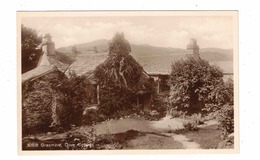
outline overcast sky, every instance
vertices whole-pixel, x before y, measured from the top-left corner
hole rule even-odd
[[[39,17],[41,18],[31,17],[22,18],[22,24],[35,29],[42,35],[49,32],[52,35],[55,42],[56,48],[89,42],[99,39],[111,39],[116,31],[124,32],[126,38],[130,43],[137,44],[146,44],[163,47],[185,48],[191,38],[197,39],[200,48],[217,47],[215,48],[232,49],[233,47],[233,26],[232,17],[222,16],[224,17],[194,17],[188,16],[184,17],[178,16],[170,16],[166,17],[76,17]]]

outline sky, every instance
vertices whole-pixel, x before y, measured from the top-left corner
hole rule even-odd
[[[197,41],[200,48],[208,48],[215,47],[213,48],[232,49],[233,47],[233,20],[231,16],[163,16],[158,16],[154,17],[150,16],[145,17],[141,16],[136,17],[132,16],[117,17],[113,16],[107,17],[102,17],[97,17],[23,17],[22,22],[25,26],[33,28],[37,30],[39,35],[43,35],[47,33],[51,34],[55,43],[56,48],[69,46],[89,42],[100,39],[111,39],[116,32],[124,32],[125,37],[131,44],[145,44],[162,47],[185,48],[189,42],[190,39],[195,38]]]

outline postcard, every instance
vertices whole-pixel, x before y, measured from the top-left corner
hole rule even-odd
[[[17,12],[17,63],[18,71],[17,75],[18,97],[18,153],[22,155],[27,154],[115,154],[134,153],[138,154],[161,153],[239,153],[238,54],[238,11],[232,11],[83,11],[47,12]]]

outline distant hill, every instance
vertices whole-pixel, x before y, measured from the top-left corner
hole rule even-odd
[[[172,56],[177,58],[175,59],[179,59],[187,54],[187,50],[185,49],[165,47],[157,47],[149,45],[141,45],[131,44],[131,48],[132,50],[131,54],[135,57],[148,57],[153,56],[151,57],[158,56]],[[208,48],[207,48],[201,48],[200,51],[201,57],[209,61],[232,61],[233,59],[233,50],[231,49]],[[108,40],[104,39],[94,41],[75,45],[78,51],[82,54],[92,54],[97,52],[93,52],[94,48],[95,47],[98,53],[108,52]],[[71,53],[72,51],[72,46],[67,46],[69,47],[64,47],[57,49],[58,51],[66,53]]]
[[[98,52],[106,52],[108,49],[108,40],[103,39],[99,39],[101,40],[98,40],[86,43],[79,44],[73,45],[66,47],[62,47],[57,49],[58,51],[66,53],[71,53],[72,51],[72,47],[75,46],[76,46],[77,50],[81,53],[86,54],[92,51],[95,46]]]
[[[233,50],[231,49],[227,49],[211,48],[204,48],[200,50],[201,57],[209,61],[233,61]]]
[[[169,73],[171,69],[171,65],[173,62],[182,58],[186,58],[186,54],[188,53],[186,49],[166,47],[159,47],[143,44],[139,45],[131,44],[131,48],[132,52],[130,53],[144,68],[148,72],[160,72]],[[232,62],[233,64],[233,49],[207,48],[201,48],[200,51],[200,56],[204,59],[208,60],[211,64],[221,64],[220,69],[221,67],[224,71],[233,72]],[[79,44],[75,45],[78,51],[83,55],[90,55],[95,56],[93,55],[107,54],[108,50],[108,40],[104,39],[100,39],[102,40],[98,40],[86,43]],[[72,54],[72,46],[67,46],[69,47],[63,47],[56,50],[64,53],[71,57],[69,54]],[[227,62],[232,65],[222,65],[222,62]],[[85,57],[87,56],[82,56]]]

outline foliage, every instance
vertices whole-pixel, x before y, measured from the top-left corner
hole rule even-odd
[[[234,101],[234,92],[233,81],[232,79],[228,79],[224,84],[220,83],[222,84],[216,86],[209,95],[209,99],[211,102],[211,103],[206,105],[205,110],[208,112],[214,112],[220,109],[221,109],[222,106],[226,104],[231,105],[233,105]]]
[[[83,120],[82,118],[83,122],[82,121],[83,125],[92,125],[98,122],[100,122],[105,121],[107,117],[98,110],[96,109],[88,109],[84,111],[83,116]]]
[[[224,139],[230,134],[234,132],[234,107],[231,105],[227,105],[229,104],[225,105],[221,108],[221,109],[219,113],[219,115],[218,119],[220,123],[220,126],[222,130],[222,138]]]
[[[96,134],[94,129],[92,128],[91,127],[90,131],[71,131],[67,133],[66,142],[66,143],[71,144],[78,144],[76,145],[70,145],[65,146],[67,150],[87,150],[94,149],[96,148],[96,144],[97,134]]]
[[[39,59],[41,55],[41,51],[35,49],[41,42],[41,37],[39,37],[36,30],[22,25],[21,28],[21,46],[22,52],[21,50],[22,56],[22,73],[26,72],[36,67],[38,63]]]
[[[198,131],[199,130],[198,123],[195,121],[186,121],[188,122],[184,122],[183,125],[186,130],[191,131]]]
[[[234,134],[229,134],[231,135],[226,136],[224,140],[223,140],[219,143],[217,148],[220,149],[233,149],[234,147]]]
[[[152,100],[152,104],[150,108],[152,110],[154,110],[158,112],[159,114],[158,118],[157,119],[158,121],[161,117],[162,119],[167,113],[167,99],[168,95],[159,95],[154,93],[156,93],[155,89],[153,92],[154,94],[152,94],[153,99]],[[153,85],[155,86],[154,83]]]
[[[71,124],[78,125],[82,125],[82,116],[84,108],[89,104],[93,96],[93,91],[95,88],[88,82],[84,76],[72,76],[68,79],[62,72],[56,70],[34,81],[25,83],[23,85],[22,92],[22,116],[23,134],[42,133],[52,131],[61,131],[68,128]]]
[[[223,100],[221,104],[223,104],[218,113],[218,117],[217,117],[220,123],[220,126],[222,130],[222,137],[223,139],[227,138],[228,135],[234,132],[234,91],[233,80],[229,79],[225,84],[225,85],[223,88],[222,92],[224,92],[223,96],[222,97]]]
[[[202,114],[194,114],[189,118],[193,119],[191,120],[194,121],[199,125],[204,124],[205,120],[203,116],[202,118]]]
[[[185,117],[186,116],[186,112],[182,111],[179,111],[174,108],[169,108],[167,111],[169,115],[173,118],[181,117]]]
[[[40,78],[36,80],[27,82],[22,84],[22,124],[23,134],[39,133],[43,132],[47,132],[52,130],[51,126],[54,120],[54,119],[59,121],[61,126],[67,127],[68,123],[69,107],[63,105],[63,101],[66,99],[64,94],[55,88],[59,85],[59,83],[66,77],[60,72],[56,70],[47,75]],[[52,111],[53,107],[55,107],[55,111]],[[55,114],[52,113],[55,112]]]
[[[223,77],[223,73],[218,67],[210,65],[206,60],[201,59],[197,60],[193,58],[187,58],[189,59],[176,61],[172,66],[172,69],[170,77],[170,85],[172,85],[169,100],[170,106],[177,109],[183,111],[188,113],[186,114],[191,114],[201,112],[202,109],[205,108],[205,104],[219,103],[221,97],[217,96],[218,92],[214,90],[216,90],[216,86],[223,86],[224,84],[222,77]]]
[[[104,63],[100,64],[96,69],[95,75],[98,79],[101,85],[111,85],[121,87],[119,88],[133,89],[139,81],[141,77],[142,73],[142,68],[131,55],[121,55],[114,57],[116,55],[111,55],[106,59]],[[119,71],[121,67],[119,66],[122,66],[122,72]],[[123,75],[119,74],[123,73]]]
[[[201,114],[193,114],[193,115],[189,117],[189,120],[184,122],[184,124],[183,124],[185,129],[189,131],[198,131],[199,129],[198,125],[204,124],[204,119],[203,119]]]
[[[106,115],[114,115],[121,110],[125,110],[131,108],[134,101],[135,103],[138,96],[138,94],[143,94],[152,91],[152,86],[149,79],[144,76],[143,69],[133,57],[129,53],[131,49],[129,42],[125,39],[123,33],[117,33],[114,37],[109,43],[109,54],[107,59],[95,69],[95,75],[100,85],[100,110]]]
[[[117,32],[113,38],[109,43],[109,55],[116,55],[114,56],[123,55],[128,55],[131,50],[130,44],[124,37],[124,33],[119,33]]]
[[[76,76],[76,75],[72,73],[69,79],[65,79],[58,87],[59,90],[65,94],[66,98],[64,102],[64,106],[68,106],[71,108],[70,115],[70,123],[76,125],[81,125],[82,123],[82,118],[83,112],[87,105],[90,104],[93,98],[95,90],[95,87],[88,81],[84,75],[82,76]]]

